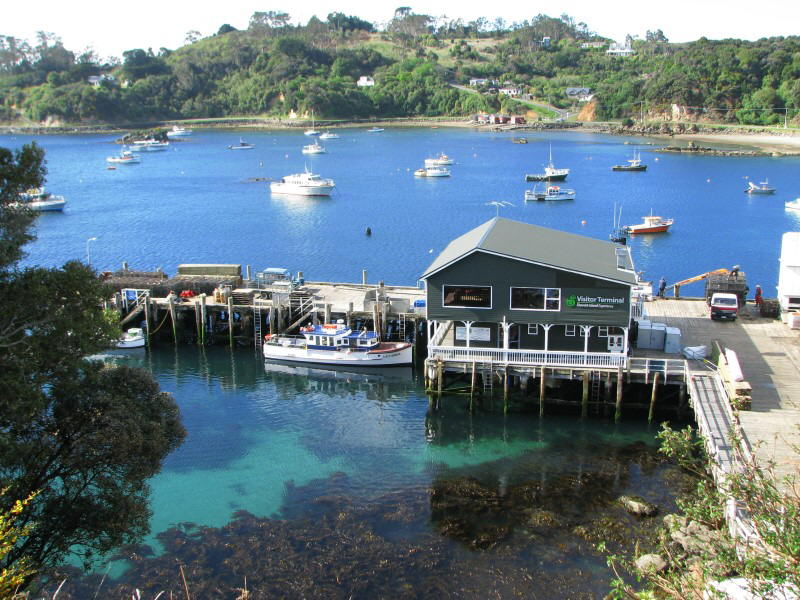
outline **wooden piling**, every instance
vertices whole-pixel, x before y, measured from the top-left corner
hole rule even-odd
[[[363,270],[362,271],[362,285],[367,285],[367,270],[365,269]]]
[[[444,366],[442,360],[437,360],[437,366],[436,364],[437,372],[436,378],[437,380],[437,395],[440,400],[443,392]]]
[[[623,374],[622,367],[618,367],[617,376],[617,387],[616,391],[615,412],[615,422],[619,422],[621,418],[622,401],[623,393]]]
[[[687,387],[685,383],[681,383],[679,387],[679,393],[678,416],[682,418],[684,414],[687,407]]]
[[[233,328],[234,324],[233,317],[233,299],[230,295],[227,299],[228,317],[229,340],[229,344],[232,349],[234,346],[234,341]]]
[[[151,321],[150,317],[151,307],[151,299],[149,295],[145,298],[144,312],[145,314],[146,342],[149,349],[151,342]]]
[[[352,328],[352,314],[354,306],[353,302],[349,302],[348,305],[348,309],[346,313],[346,324],[348,328]]]
[[[540,384],[539,397],[539,413],[540,417],[544,415],[545,393],[546,389],[545,380],[545,368],[543,365],[541,368]]]
[[[653,379],[650,404],[648,416],[648,423],[652,421],[654,415],[654,411],[657,397],[657,388],[659,381],[660,376],[660,372],[655,372]]]
[[[174,294],[170,293],[168,297],[169,303],[169,312],[171,320],[173,333],[174,344],[177,345],[178,341],[177,334],[176,311],[175,306],[175,298]]]
[[[583,371],[582,389],[581,412],[581,417],[585,419],[588,415],[588,407],[590,387],[591,373],[590,371]]]
[[[197,336],[197,341],[198,345],[202,343],[202,326],[200,306],[199,301],[194,301],[195,316]]]
[[[469,408],[470,412],[473,412],[473,403],[477,377],[476,365],[476,361],[473,361],[472,364],[471,378],[470,391],[470,401]]]
[[[504,413],[507,413],[508,409],[509,383],[508,365],[504,368],[503,379],[503,405]]]
[[[331,323],[331,318],[332,306],[329,302],[324,305],[324,323],[327,324]]]
[[[201,338],[201,344],[205,346],[205,335],[207,315],[206,300],[206,294],[204,293],[200,295],[200,304],[201,326],[200,330]]]

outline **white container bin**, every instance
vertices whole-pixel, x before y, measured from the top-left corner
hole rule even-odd
[[[649,348],[656,350],[663,350],[666,339],[666,325],[662,323],[652,323],[650,335],[650,343]]]
[[[682,349],[681,337],[682,337],[680,329],[675,327],[667,327],[665,340],[664,351],[665,353],[674,354],[680,353]]]
[[[636,346],[639,349],[651,349],[650,343],[652,323],[648,320],[638,320],[638,328]]]

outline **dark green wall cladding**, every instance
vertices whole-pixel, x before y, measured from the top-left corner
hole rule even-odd
[[[578,274],[476,251],[437,273],[427,278],[427,313],[430,320],[467,320],[487,322],[501,322],[504,316],[507,321],[518,323],[541,323],[628,326],[630,310],[630,286]],[[561,289],[561,311],[541,311],[511,310],[510,305],[510,287],[544,287]],[[456,308],[446,308],[442,306],[442,289],[443,285],[492,285],[492,309]],[[575,296],[576,303],[567,302],[571,296]]]

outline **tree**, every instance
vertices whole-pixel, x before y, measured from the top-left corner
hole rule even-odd
[[[660,43],[668,43],[668,40],[661,29],[657,29],[659,30],[653,31],[647,30],[645,38],[645,42]]]
[[[184,42],[187,44],[192,44],[202,38],[202,34],[196,30],[191,30],[186,33]]]
[[[237,31],[238,30],[229,24],[223,24],[218,30],[216,34],[217,36],[222,35],[235,31]]]
[[[42,150],[32,143],[14,154],[0,147],[0,387],[4,392],[0,397],[0,479],[8,491],[0,497],[0,514],[13,509],[16,500],[36,495],[14,525],[23,529],[34,523],[33,529],[18,539],[0,562],[3,569],[27,564],[33,569],[58,563],[68,554],[77,553],[86,561],[123,543],[136,542],[148,530],[148,479],[158,472],[165,456],[180,444],[185,434],[175,402],[145,370],[108,366],[86,358],[110,346],[119,334],[118,325],[106,318],[100,304],[108,292],[89,266],[73,261],[58,269],[18,266],[25,242],[30,240],[31,210],[12,205],[20,189],[43,183],[45,170]]]

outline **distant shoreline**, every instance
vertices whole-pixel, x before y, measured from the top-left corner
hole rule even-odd
[[[800,132],[792,131],[782,135],[770,132],[752,131],[736,126],[721,129],[717,132],[705,130],[694,133],[679,133],[669,134],[620,128],[612,124],[567,122],[563,123],[536,122],[507,129],[520,133],[530,133],[548,130],[591,132],[601,132],[613,135],[640,136],[664,140],[669,146],[678,141],[754,147],[764,152],[779,155],[800,155]],[[0,134],[42,135],[95,134],[101,133],[114,134],[140,130],[165,129],[176,123],[199,130],[215,129],[302,130],[312,125],[308,119],[270,119],[254,117],[228,118],[156,122],[126,125],[48,126],[22,126],[0,125]],[[375,126],[388,127],[430,127],[472,128],[483,131],[491,130],[493,126],[479,125],[466,118],[438,117],[403,117],[378,119],[321,121],[315,124],[320,129],[352,129]]]

